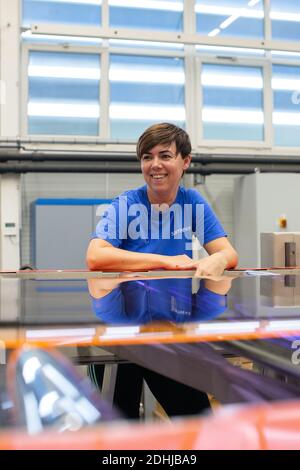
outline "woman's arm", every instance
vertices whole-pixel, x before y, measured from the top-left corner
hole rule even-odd
[[[205,249],[210,256],[197,261],[196,266],[196,276],[219,276],[223,274],[224,270],[236,267],[238,260],[238,255],[226,237],[220,237],[204,245]]]
[[[187,255],[169,256],[156,254],[133,252],[117,248],[106,241],[101,239],[92,239],[89,245],[86,258],[87,266],[90,270],[132,271],[136,271],[156,269],[181,270],[188,269],[192,269],[193,265],[192,261]]]

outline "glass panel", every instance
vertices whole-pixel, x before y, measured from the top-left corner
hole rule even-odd
[[[208,64],[203,64],[201,78],[203,89],[203,107],[202,112],[204,139],[241,140],[249,141],[264,140],[263,90],[263,82],[262,69],[258,67],[233,66]]]
[[[197,26],[197,32],[201,34],[211,36],[230,36],[250,38],[264,38],[264,19],[263,0],[196,0],[195,6]]]
[[[134,140],[150,125],[156,122],[172,122],[184,128],[185,120],[184,91],[184,64],[182,59],[174,58],[148,57],[121,55],[111,54],[109,77],[110,81],[110,109],[111,137]]]
[[[300,146],[300,67],[290,66],[274,65],[272,82],[274,106],[273,121],[275,136],[275,145],[288,146]]]
[[[300,41],[300,4],[299,0],[271,0],[271,9],[270,13],[272,25],[272,38],[278,40]]]
[[[101,6],[102,0],[23,0],[23,5],[22,9],[23,17],[22,26],[29,26],[33,23],[60,23],[75,24],[101,26]]]
[[[100,58],[99,54],[89,54],[31,51],[28,70],[29,84],[28,117],[28,134],[85,135],[98,135],[100,109],[99,102]]]
[[[173,31],[182,31],[183,27],[183,0],[126,0],[109,0],[109,4],[110,26],[115,27],[156,30]]]

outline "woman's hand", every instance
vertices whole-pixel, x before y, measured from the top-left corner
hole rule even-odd
[[[222,275],[227,266],[227,260],[223,253],[216,253],[207,257],[196,261],[192,259],[187,255],[183,255],[171,256],[165,257],[164,269],[173,270],[196,270],[195,277],[217,277]]]
[[[226,268],[227,266],[227,260],[223,253],[215,253],[207,257],[202,259],[195,262],[196,270],[195,277],[202,277],[221,276]]]

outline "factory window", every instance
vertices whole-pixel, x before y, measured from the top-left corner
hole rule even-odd
[[[112,54],[110,60],[109,78],[110,82],[110,105],[109,112],[111,137],[119,139],[135,139],[148,126],[158,121],[169,121],[183,127],[185,126],[184,84],[185,80],[183,60],[178,58],[154,57],[135,56]]]
[[[212,37],[219,36],[223,37],[228,36],[243,38],[264,38],[264,11],[263,0],[196,0],[195,5],[197,28],[198,33]]]
[[[272,25],[272,39],[279,40],[300,41],[300,4],[299,0],[271,0],[271,9],[270,14]]]
[[[183,27],[183,0],[147,0],[143,1],[137,0],[109,0],[109,8],[110,26],[116,27],[153,30],[176,31],[182,31]]]
[[[101,26],[101,8],[102,0],[23,0],[23,6],[22,10],[23,14],[23,26],[29,26],[33,23],[52,23],[75,24],[95,26]]]
[[[272,82],[274,107],[273,118],[275,145],[286,146],[300,146],[300,67],[277,65],[273,65],[273,71]]]
[[[99,117],[100,113],[99,98],[100,66],[100,54],[89,54],[31,51],[29,56],[28,77],[29,82],[28,97],[28,134],[81,135],[99,135]]]
[[[203,64],[201,76],[203,100],[202,112],[203,128],[203,135],[204,139],[221,140],[231,140],[262,141],[264,137],[263,89],[263,82],[262,69],[258,67],[237,66],[227,65]]]

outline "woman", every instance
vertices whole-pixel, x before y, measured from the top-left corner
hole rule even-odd
[[[237,254],[228,240],[223,228],[204,198],[194,189],[186,189],[180,186],[181,177],[191,164],[191,144],[188,134],[182,129],[170,123],[160,123],[150,127],[140,137],[137,144],[137,155],[141,163],[141,169],[146,183],[143,187],[125,192],[114,200],[110,209],[98,224],[87,252],[87,267],[92,270],[108,270],[131,271],[158,269],[178,270],[195,269],[197,276],[220,276],[225,269],[234,268],[237,264]],[[192,261],[192,235],[193,231],[210,256],[197,261]]]

